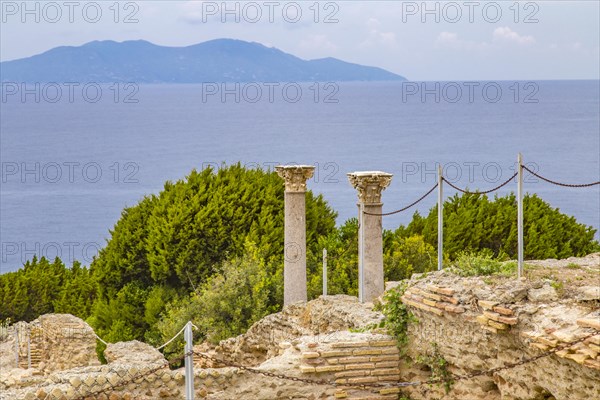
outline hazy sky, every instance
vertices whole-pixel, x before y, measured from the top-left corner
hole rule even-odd
[[[418,1],[295,1],[218,2],[206,1],[121,1],[83,1],[29,2],[0,0],[1,19],[0,60],[5,61],[30,56],[60,45],[80,45],[93,40],[129,40],[144,39],[160,45],[184,46],[216,38],[227,37],[259,42],[307,59],[331,56],[355,63],[378,66],[403,75],[412,80],[571,79],[600,79],[600,73],[600,2],[596,0],[586,1],[456,1],[424,2]]]

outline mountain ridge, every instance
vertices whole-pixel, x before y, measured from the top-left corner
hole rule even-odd
[[[118,42],[111,40],[97,40],[78,46],[59,46],[34,56],[0,63],[0,79],[4,82],[112,82],[161,83],[244,82],[382,81],[402,81],[404,77],[381,68],[351,63],[331,57],[307,60],[273,47],[269,47],[257,42],[249,42],[237,39],[222,38],[180,47],[160,46],[145,40],[133,40]]]

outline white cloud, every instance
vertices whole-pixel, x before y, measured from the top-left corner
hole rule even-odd
[[[378,19],[374,18],[369,18],[366,22],[366,26],[368,30],[368,36],[364,41],[360,43],[360,47],[370,47],[374,46],[381,45],[392,47],[397,44],[396,33],[389,31],[381,31],[381,23]]]
[[[453,32],[443,31],[436,37],[435,43],[436,47],[445,47],[453,49],[470,50],[482,50],[486,49],[489,45],[485,42],[480,42],[464,40],[459,38],[458,34]]]
[[[516,43],[520,45],[533,45],[536,41],[534,37],[530,35],[520,35],[508,27],[497,27],[493,33],[493,37],[495,41],[505,41],[512,42]]]

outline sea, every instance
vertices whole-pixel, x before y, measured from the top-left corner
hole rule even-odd
[[[139,85],[135,83],[20,84],[2,85],[0,109],[0,157],[1,166],[0,211],[1,273],[15,271],[34,256],[61,257],[69,266],[75,259],[87,266],[108,238],[124,207],[133,206],[145,196],[159,193],[166,182],[182,179],[194,169],[217,168],[239,162],[249,167],[270,169],[279,164],[314,164],[316,171],[307,188],[324,197],[338,213],[338,224],[357,216],[357,193],[348,182],[347,173],[355,171],[382,171],[394,174],[391,185],[382,194],[384,212],[398,210],[422,196],[436,183],[438,165],[447,179],[460,188],[486,190],[499,185],[514,174],[519,152],[527,166],[547,179],[572,184],[600,181],[600,81],[576,81],[533,81],[246,83],[175,85]],[[523,190],[538,195],[563,212],[596,229],[600,228],[600,186],[573,188],[552,185],[526,173]],[[414,212],[426,214],[436,201],[436,192],[407,211],[383,218],[384,229],[394,229],[410,221]],[[502,196],[518,189],[515,179],[495,193]],[[457,192],[446,185],[443,196],[450,197]]]

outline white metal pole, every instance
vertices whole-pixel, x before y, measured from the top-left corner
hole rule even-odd
[[[185,347],[185,382],[186,400],[194,400],[194,384],[193,361],[193,338],[192,323],[193,322],[189,321],[186,326],[184,331]]]
[[[31,369],[31,335],[29,330],[27,337],[27,345],[28,369]]]
[[[518,186],[517,190],[518,206],[518,278],[521,278],[523,274],[524,242],[523,235],[523,166],[523,162],[521,153],[518,153]]]
[[[441,165],[438,165],[438,270],[442,270],[443,266],[443,180],[442,169]]]
[[[327,296],[327,283],[328,285],[327,278],[327,251],[324,247],[323,252],[323,296]]]
[[[19,332],[18,327],[15,327],[15,352],[16,364],[16,368],[19,368]]]
[[[359,254],[360,252],[359,261],[359,302],[362,303],[364,302],[364,205],[361,201],[360,206],[359,231]]]

